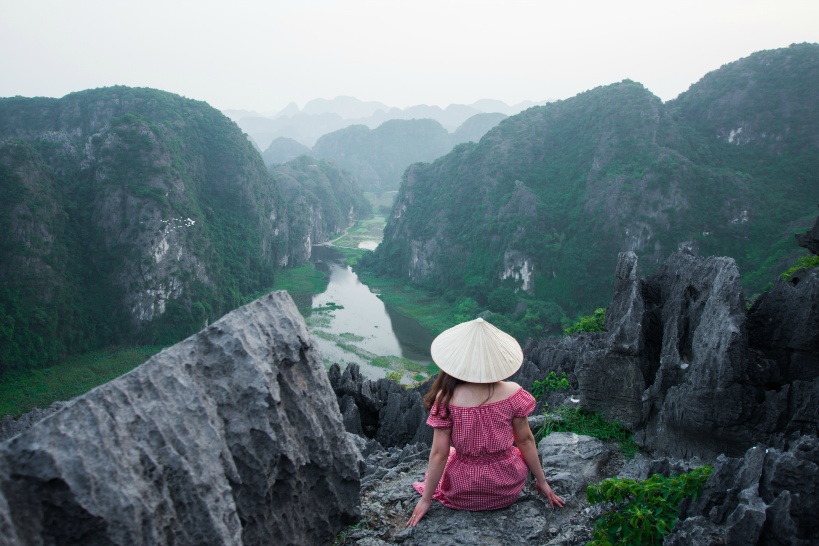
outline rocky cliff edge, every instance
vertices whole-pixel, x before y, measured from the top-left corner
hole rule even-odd
[[[158,354],[137,369],[74,400],[55,413],[0,445],[0,545],[59,544],[327,544],[338,531],[359,518],[360,455],[343,429],[337,405],[320,358],[303,321],[289,295],[278,291],[237,309],[190,338]]]

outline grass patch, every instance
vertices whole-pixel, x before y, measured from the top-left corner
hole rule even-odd
[[[0,383],[0,417],[8,415],[16,417],[35,408],[45,408],[57,401],[65,401],[85,393],[97,386],[107,382],[130,371],[164,348],[160,346],[138,346],[136,347],[112,347],[74,356],[55,366],[49,368],[12,372],[5,375]]]
[[[370,276],[358,271],[359,278],[383,301],[398,312],[417,321],[423,327],[435,335],[458,323],[455,306],[447,302],[442,298],[428,291],[408,285],[405,280],[388,278],[382,278]]]
[[[329,328],[331,324],[331,315],[327,313],[315,313],[305,317],[305,321],[307,325],[311,330],[314,329]]]
[[[405,370],[415,375],[424,374],[428,377],[436,374],[441,370],[433,363],[427,365],[423,365],[408,359],[396,356],[378,356],[369,362],[374,366],[392,369]]]
[[[354,266],[362,256],[366,253],[371,251],[363,249],[356,248],[338,247],[333,247],[343,255],[347,262],[349,266]]]
[[[536,431],[535,437],[538,442],[552,432],[572,432],[578,434],[591,436],[606,441],[616,441],[619,445],[621,450],[626,458],[631,459],[639,450],[639,446],[635,443],[633,434],[616,422],[608,422],[601,413],[560,406],[554,413],[548,414],[543,426]]]
[[[330,341],[343,350],[360,357],[366,360],[371,361],[378,357],[375,354],[354,345],[342,336],[348,335],[350,334],[335,334],[320,330],[312,330],[313,335],[325,340]]]
[[[326,302],[328,303],[322,306],[311,308],[312,313],[330,313],[333,311],[339,310],[345,308],[341,305],[337,304],[334,302]]]
[[[329,279],[327,275],[316,269],[313,263],[309,263],[304,265],[288,269],[284,269],[277,272],[274,284],[272,290],[287,290],[292,296],[305,295],[311,295],[324,292],[328,285]]]

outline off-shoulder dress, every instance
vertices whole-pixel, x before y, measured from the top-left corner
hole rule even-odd
[[[449,414],[442,416],[434,406],[426,423],[435,428],[451,428],[451,447],[444,471],[433,497],[449,508],[474,511],[505,508],[512,504],[519,496],[528,474],[528,468],[518,448],[514,446],[512,419],[518,417],[526,418],[535,409],[535,399],[522,388],[506,399],[473,407],[449,405]],[[423,495],[424,482],[416,482],[412,486]]]

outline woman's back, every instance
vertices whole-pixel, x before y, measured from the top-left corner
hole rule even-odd
[[[449,419],[452,429],[451,440],[460,457],[478,460],[513,454],[510,450],[514,441],[512,419],[527,415],[535,404],[530,394],[513,383],[496,389],[488,402],[478,405],[462,405],[465,397],[458,397],[457,389],[449,408]],[[485,393],[482,401],[487,399]],[[468,402],[470,397],[466,397]]]
[[[473,407],[488,403],[500,401],[509,397],[516,393],[520,388],[519,384],[512,382],[501,381],[491,384],[462,383],[455,388],[450,404],[456,405],[462,407]]]

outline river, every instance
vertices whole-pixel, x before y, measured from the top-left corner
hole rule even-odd
[[[313,246],[311,260],[318,269],[326,273],[330,279],[327,288],[323,293],[313,295],[309,306],[312,310],[308,314],[306,319],[322,354],[326,367],[337,361],[343,368],[345,363],[355,363],[359,365],[364,376],[371,379],[385,377],[387,372],[404,372],[403,383],[409,383],[428,375],[426,368],[431,362],[429,349],[433,336],[414,320],[400,314],[386,305],[358,278],[339,251],[330,246]],[[388,357],[376,360],[380,365],[371,364],[376,357]],[[307,301],[298,302],[300,306],[308,307]]]

